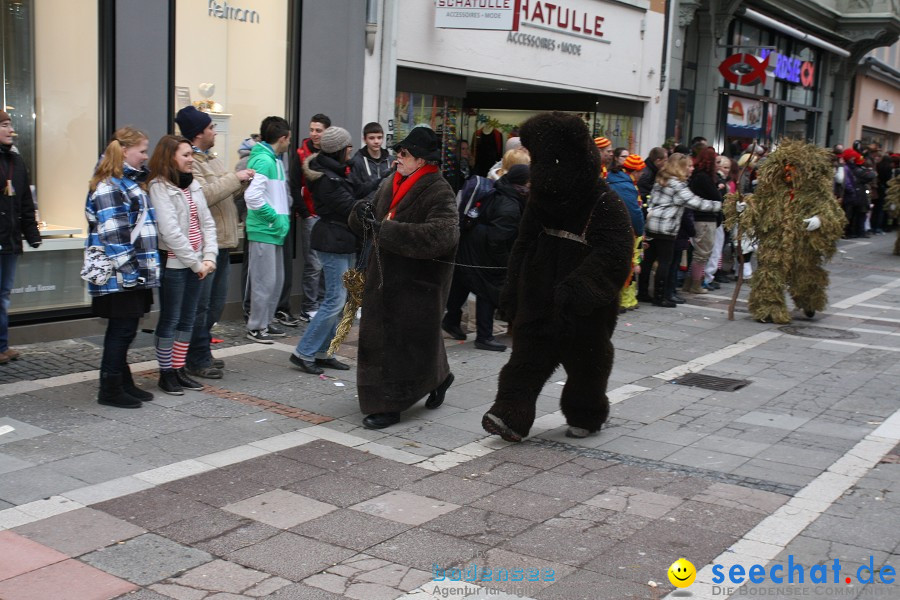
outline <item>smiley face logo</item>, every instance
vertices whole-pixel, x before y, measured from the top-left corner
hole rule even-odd
[[[669,567],[667,572],[670,582],[677,588],[684,588],[689,586],[694,582],[697,573],[693,564],[684,558],[680,558]]]

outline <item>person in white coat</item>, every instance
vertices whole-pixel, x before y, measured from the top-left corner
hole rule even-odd
[[[218,251],[215,222],[209,210],[200,185],[193,179],[192,168],[194,159],[191,142],[181,136],[165,135],[157,144],[150,162],[149,196],[156,213],[158,224],[160,258],[163,268],[160,296],[161,308],[155,335],[156,354],[160,372],[158,385],[162,391],[171,395],[183,395],[183,389],[202,389],[203,385],[188,377],[184,371],[185,360],[192,335],[202,280],[215,270]]]

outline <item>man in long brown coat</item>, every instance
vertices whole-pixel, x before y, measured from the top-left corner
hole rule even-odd
[[[383,428],[399,422],[401,413],[427,395],[426,408],[438,408],[453,379],[447,360],[440,324],[449,291],[459,234],[455,196],[437,167],[440,157],[440,142],[435,132],[426,127],[417,127],[393,148],[397,153],[397,172],[383,181],[376,194],[374,205],[364,201],[357,204],[348,222],[361,238],[375,234],[376,242],[368,262],[362,303],[363,315],[360,326],[357,382],[361,412],[367,415],[363,421],[366,428]]]

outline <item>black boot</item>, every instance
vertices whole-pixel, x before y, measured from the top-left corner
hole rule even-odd
[[[390,412],[388,413],[377,413],[366,416],[363,420],[364,427],[371,429],[381,429],[390,426],[399,422],[401,418],[400,412]]]
[[[442,405],[446,392],[456,377],[450,372],[441,385],[430,393],[425,405],[429,409],[436,409]]]
[[[194,390],[202,390],[204,385],[191,378],[186,374],[184,368],[180,368],[175,371],[177,380],[179,384],[183,389]]]
[[[664,298],[661,293],[656,293],[653,298],[652,303],[655,306],[671,308],[672,307],[676,307],[676,303]]]
[[[141,401],[151,401],[155,398],[152,393],[143,390],[136,386],[133,379],[132,374],[128,365],[126,365],[122,375],[123,390],[129,395]]]
[[[141,401],[126,393],[123,387],[123,379],[121,374],[111,374],[101,372],[100,379],[100,389],[98,395],[98,404],[122,408],[138,408],[142,405]]]
[[[167,394],[178,396],[184,395],[183,389],[178,380],[176,372],[174,369],[161,369],[159,372],[159,378],[158,387]]]
[[[673,293],[672,295],[668,297],[668,300],[676,304],[682,304],[686,302],[686,300],[682,297],[678,295],[676,294],[678,293]]]

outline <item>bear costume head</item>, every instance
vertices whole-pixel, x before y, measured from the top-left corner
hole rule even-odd
[[[521,126],[520,135],[523,146],[528,149],[531,156],[531,199],[548,212],[566,211],[589,203],[593,205],[601,193],[609,190],[600,176],[600,156],[588,129],[581,117],[561,112],[548,112],[531,117]]]

